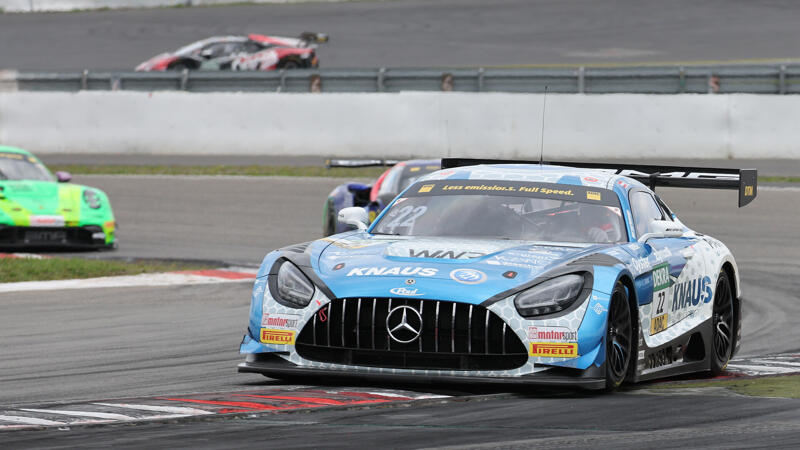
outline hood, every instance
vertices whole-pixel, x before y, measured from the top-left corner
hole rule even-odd
[[[434,238],[411,238],[391,236],[373,236],[366,233],[357,233],[341,238],[328,238],[329,245],[319,253],[317,272],[320,277],[337,297],[411,297],[454,300],[477,303],[531,281],[555,267],[575,258],[608,247],[599,245],[535,243],[524,241]]]
[[[101,191],[94,189],[103,206],[95,210],[91,210],[84,204],[83,193],[87,187],[75,184],[69,184],[46,181],[14,180],[2,180],[0,184],[2,199],[0,199],[0,218],[10,218],[13,225],[24,226],[76,226],[80,222],[82,210],[85,215],[96,215],[106,210],[107,199]]]

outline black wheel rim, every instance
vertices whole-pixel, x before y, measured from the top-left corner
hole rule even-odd
[[[631,350],[631,332],[632,328],[630,311],[627,304],[624,292],[620,290],[616,290],[612,296],[608,335],[607,356],[607,362],[610,374],[615,383],[621,382],[627,371]]]
[[[718,366],[722,367],[727,363],[731,353],[733,340],[733,320],[732,299],[730,287],[725,277],[720,276],[717,284],[713,310],[713,318],[714,332],[713,336],[714,354]]]

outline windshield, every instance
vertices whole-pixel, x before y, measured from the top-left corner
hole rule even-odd
[[[558,184],[476,180],[439,180],[418,182],[402,195],[371,229],[374,234],[411,236],[460,237],[585,243],[613,243],[627,240],[618,197],[610,190]]]
[[[53,181],[53,178],[49,171],[36,159],[27,155],[15,153],[8,153],[0,152],[0,180],[24,180]]]

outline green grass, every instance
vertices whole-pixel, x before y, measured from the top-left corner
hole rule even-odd
[[[800,375],[787,375],[783,376],[760,377],[754,378],[717,380],[705,382],[686,382],[670,383],[648,386],[647,389],[673,389],[688,388],[721,387],[725,388],[742,395],[761,397],[771,397],[800,398]]]
[[[759,182],[764,182],[785,183],[796,183],[800,182],[800,176],[762,176],[758,178]]]
[[[275,166],[251,165],[181,166],[183,165],[169,166],[159,165],[155,166],[145,165],[49,165],[52,171],[65,171],[79,175],[102,174],[157,175],[229,175],[252,176],[288,176],[311,177],[360,178],[375,178],[385,171],[387,167],[341,168],[334,168],[328,169],[321,166]],[[758,178],[760,183],[800,183],[800,176],[762,176]]]
[[[271,166],[253,165],[181,166],[116,165],[49,165],[50,171],[65,171],[78,175],[99,174],[159,175],[229,175],[252,176],[288,176],[311,177],[362,178],[371,178],[376,177],[386,170],[386,167],[343,168],[332,168],[328,169],[322,166]]]
[[[130,262],[74,258],[52,258],[42,259],[0,258],[0,282],[40,281],[65,279],[88,278],[147,273],[205,269],[210,267],[199,264],[143,260]]]

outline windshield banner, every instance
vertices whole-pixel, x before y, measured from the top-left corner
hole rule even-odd
[[[584,186],[562,184],[509,181],[475,180],[435,180],[419,182],[404,193],[403,197],[417,197],[451,195],[490,195],[528,197],[588,203],[611,206],[619,206],[619,202],[615,193],[610,190],[593,187],[589,188]]]

